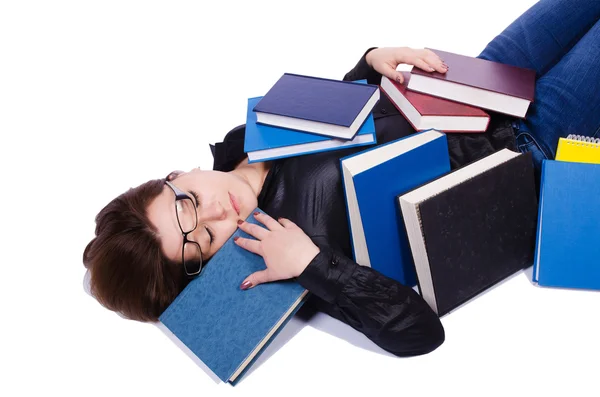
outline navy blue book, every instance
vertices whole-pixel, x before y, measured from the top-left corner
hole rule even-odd
[[[208,262],[198,277],[191,281],[158,319],[208,367],[224,382],[235,384],[302,305],[308,292],[294,280],[288,280],[262,284],[244,291],[240,289],[240,285],[247,276],[257,271],[265,269],[264,258],[245,250],[235,244],[232,239],[237,236],[253,238],[239,229],[238,229]],[[251,214],[246,221],[259,224]]]
[[[350,140],[354,138],[360,127],[367,118],[379,99],[379,87],[375,85],[365,84],[285,73],[272,87],[253,109],[256,113],[258,123],[322,135],[340,139]]]
[[[248,98],[248,106],[245,133],[244,151],[248,154],[249,163],[266,161],[320,152],[374,144],[376,143],[376,136],[373,115],[370,114],[359,130],[356,136],[351,140],[344,140],[302,132],[266,125],[256,124],[256,114],[252,110],[262,97]]]
[[[450,172],[450,162],[446,135],[436,130],[427,130],[341,159],[341,164],[354,258],[358,264],[371,267],[384,275],[410,287],[417,285],[414,264],[400,209],[395,197]]]
[[[600,290],[600,245],[598,241],[600,232],[600,164],[544,160],[542,166],[537,232],[533,276],[533,280],[541,286],[568,288]]]

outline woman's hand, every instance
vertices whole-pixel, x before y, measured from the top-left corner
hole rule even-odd
[[[249,275],[240,286],[244,290],[262,283],[288,279],[299,276],[320,250],[304,232],[292,221],[282,218],[278,222],[266,214],[256,212],[253,217],[267,227],[240,221],[239,228],[258,240],[238,237],[235,241],[237,245],[249,251],[262,256],[266,263],[267,268]]]
[[[379,73],[387,77],[400,83],[404,82],[401,72],[396,71],[397,66],[401,64],[413,65],[425,71],[430,72],[436,71],[440,73],[445,73],[448,69],[448,67],[441,58],[432,51],[427,49],[413,49],[406,47],[389,47],[387,48],[378,48],[370,51],[366,56],[366,60],[369,65]]]

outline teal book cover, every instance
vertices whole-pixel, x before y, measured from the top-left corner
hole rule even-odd
[[[244,291],[240,289],[240,285],[248,275],[266,268],[263,258],[236,245],[233,240],[235,236],[254,238],[238,229],[207,263],[199,276],[192,280],[158,319],[208,367],[223,381],[235,385],[247,370],[303,304],[308,292],[294,280],[287,280],[262,284]],[[251,214],[246,221],[261,225]]]

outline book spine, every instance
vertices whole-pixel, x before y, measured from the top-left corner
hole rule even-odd
[[[302,75],[290,73],[285,73],[285,75],[309,79],[318,80],[337,83],[341,83],[354,85],[359,84],[362,86],[365,86],[370,87],[375,89],[380,87],[376,85],[365,83],[360,83],[356,81],[350,81],[331,79],[321,77]]]
[[[536,235],[536,243],[535,247],[534,256],[532,276],[532,282],[539,283],[540,260],[541,248],[541,243],[542,225],[543,203],[544,183],[545,171],[546,165],[548,160],[543,160],[542,163],[540,180],[541,182],[540,187],[539,198],[538,215]]]
[[[415,131],[418,131],[418,127],[414,125],[412,121],[410,119],[404,112],[396,103],[386,91],[383,85],[380,85],[381,90],[384,94],[389,100],[392,104],[402,115],[408,122]],[[383,76],[382,81],[384,78],[387,79],[387,77]],[[488,124],[489,122],[489,116],[488,118]]]

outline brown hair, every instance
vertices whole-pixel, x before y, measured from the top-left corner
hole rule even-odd
[[[113,200],[100,211],[96,218],[95,238],[90,241],[83,254],[83,263],[90,273],[90,289],[93,296],[106,308],[120,313],[127,318],[140,321],[158,321],[159,316],[183,289],[187,283],[182,267],[165,257],[162,252],[156,230],[147,217],[146,210],[151,201],[163,191],[165,178],[150,181],[129,190]]]

